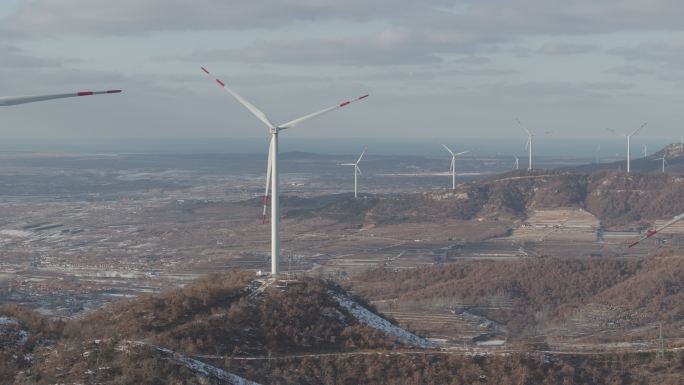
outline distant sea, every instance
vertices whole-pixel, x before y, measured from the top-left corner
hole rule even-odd
[[[266,153],[268,146],[268,137],[258,138],[140,138],[118,139],[53,139],[49,138],[33,139],[3,139],[0,143],[0,152],[50,152],[89,153],[194,154],[220,154],[224,153],[247,154],[255,154]],[[363,139],[335,138],[327,139],[290,137],[283,135],[280,142],[280,152],[305,152],[323,154],[353,154],[360,153],[364,147],[368,146],[368,152],[377,155],[441,156],[445,151],[441,146],[442,142],[456,151],[470,150],[469,156],[524,156],[527,152],[525,148],[527,137],[465,139],[461,140],[432,138],[401,139],[369,138]],[[626,143],[624,138],[617,137],[613,139],[586,140],[580,139],[535,138],[534,147],[534,155],[572,158],[583,157],[607,157],[624,156]],[[632,141],[632,154],[634,158],[642,156],[643,146],[647,146],[650,155],[666,145],[679,140],[653,139],[634,137]]]

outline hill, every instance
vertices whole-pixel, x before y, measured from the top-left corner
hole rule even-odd
[[[146,378],[160,378],[165,383],[188,380],[197,374],[182,365],[171,365],[163,359],[163,355],[204,355],[236,357],[352,351],[359,349],[392,349],[398,346],[431,346],[420,338],[393,325],[367,309],[361,300],[352,298],[335,286],[319,280],[307,279],[283,287],[269,286],[269,282],[253,281],[253,274],[229,273],[200,279],[182,288],[155,295],[143,296],[133,300],[117,302],[77,319],[66,321],[52,321],[19,307],[1,306],[3,357],[8,358],[0,369],[4,379],[19,378],[18,383],[101,382],[146,383]]]
[[[630,355],[608,356],[576,355],[554,356],[523,351],[504,354],[441,352],[420,343],[421,338],[398,328],[366,308],[362,300],[352,297],[333,284],[313,279],[277,286],[253,280],[249,274],[237,272],[206,277],[181,288],[116,303],[78,319],[63,321],[51,320],[17,307],[0,306],[2,353],[0,384],[96,383],[101,384],[379,384],[461,384],[484,383],[511,384],[646,384],[655,379],[665,385],[676,384],[684,367],[684,357],[677,352],[669,353],[666,360],[656,362],[651,355]]]
[[[602,330],[610,323],[615,330],[635,329],[665,321],[670,334],[678,335],[678,331],[684,324],[684,258],[677,256],[660,256],[640,259],[606,258],[547,258],[516,261],[459,261],[447,265],[423,267],[407,270],[376,269],[356,277],[352,286],[354,291],[375,301],[391,301],[398,304],[409,303],[416,307],[438,304],[443,308],[459,311],[463,308],[504,325],[513,338],[528,338],[561,327],[573,329],[567,321],[572,318],[580,318],[590,312],[594,318],[587,326],[592,322],[595,330]],[[504,298],[510,306],[491,306],[495,298],[500,303]]]
[[[643,173],[657,173],[662,172],[662,163],[661,158],[665,157],[667,161],[666,171],[670,173],[684,173],[684,149],[680,143],[671,143],[660,150],[646,157],[639,156],[639,154],[632,153],[636,158],[630,160],[630,168],[632,172]],[[617,172],[626,170],[626,160],[603,163],[593,163],[584,165],[562,168],[561,171],[582,173],[605,172]]]
[[[622,226],[637,221],[650,221],[674,216],[684,211],[684,177],[672,174],[658,174],[601,172],[586,174],[557,171],[516,171],[492,178],[460,185],[453,191],[428,192],[416,194],[367,195],[355,200],[352,195],[344,194],[305,199],[299,198],[287,198],[283,200],[284,216],[293,219],[305,219],[318,216],[348,223],[367,224],[390,224],[406,222],[430,222],[448,219],[458,219],[467,220],[481,218],[500,220],[525,219],[530,209],[567,207],[579,207],[595,215],[608,226]]]

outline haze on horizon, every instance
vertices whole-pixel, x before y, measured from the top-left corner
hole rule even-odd
[[[551,129],[557,138],[614,138],[607,128],[626,133],[648,120],[649,128],[639,135],[676,141],[684,132],[679,123],[684,96],[683,3],[672,0],[541,2],[524,0],[448,1],[317,1],[263,2],[155,0],[4,0],[0,5],[0,95],[17,95],[115,87],[126,91],[117,97],[74,101],[65,100],[2,109],[2,136],[11,138],[266,137],[268,132],[236,102],[212,85],[198,67],[206,66],[279,122],[284,121],[365,93],[372,94],[367,102],[293,130],[286,140],[306,138],[412,137],[467,138],[513,138],[524,143],[524,135],[514,121],[516,117],[540,134]]]

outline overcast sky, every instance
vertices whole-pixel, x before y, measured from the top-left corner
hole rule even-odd
[[[266,128],[200,72],[204,65],[279,123],[368,92],[372,95],[364,101],[308,123],[287,134],[291,137],[367,137],[440,138],[479,137],[514,138],[523,136],[515,117],[542,136],[546,130],[561,138],[604,138],[614,135],[605,128],[627,133],[646,121],[650,123],[644,135],[675,139],[684,133],[684,22],[684,2],[673,0],[483,0],[461,1],[431,0],[259,0],[1,0],[0,9],[0,96],[59,92],[86,89],[123,88],[124,94],[56,101],[1,108],[4,137],[265,137]]]

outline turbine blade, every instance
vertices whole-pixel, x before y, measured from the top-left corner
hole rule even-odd
[[[82,91],[74,93],[53,94],[28,96],[0,97],[0,106],[8,106],[29,103],[57,99],[73,97],[87,96],[105,94],[121,93],[121,90],[107,90],[105,91]]]
[[[270,129],[274,129],[275,127],[265,114],[255,106],[237,93],[228,87],[226,85],[223,81],[217,78],[214,78],[215,81],[219,86],[230,94],[247,109]],[[202,67],[202,69],[208,76],[213,77],[213,76],[206,68]]]
[[[272,161],[273,139],[273,134],[269,143],[269,148],[267,166],[266,184],[263,203],[262,224],[266,223],[268,203],[269,203],[269,193],[271,181],[272,167]]]
[[[353,163],[343,163],[338,165],[345,166],[354,166],[357,164]]]
[[[517,118],[516,119],[516,120],[520,127],[527,133],[529,137],[533,136],[533,135],[528,129],[524,127],[521,121]]]
[[[448,147],[444,144],[441,145],[453,156],[455,156],[454,154],[449,147]]]
[[[646,239],[651,237],[664,229],[684,219],[684,214],[680,214],[680,215],[674,217],[674,218],[658,228],[654,230],[650,230],[643,236],[639,239],[633,243],[629,245],[630,248],[636,245],[642,241]]]
[[[361,169],[357,166],[359,165],[355,165],[356,172],[357,170],[358,172],[358,173],[362,175]]]
[[[364,149],[361,154],[357,161],[356,162],[357,165],[362,159],[367,149],[367,147],[364,147]]]
[[[455,156],[463,155],[464,154],[469,153],[469,150],[465,150],[467,151],[463,151],[455,154]]]
[[[278,126],[279,129],[285,129],[292,128],[307,120],[311,119],[324,114],[333,110],[344,107],[354,102],[367,98],[370,95],[366,94],[355,99],[346,101],[334,106],[306,115],[283,124]]]
[[[635,130],[629,135],[627,136],[633,136],[637,133],[648,124],[647,123],[646,121],[645,123],[643,123],[640,127]]]

